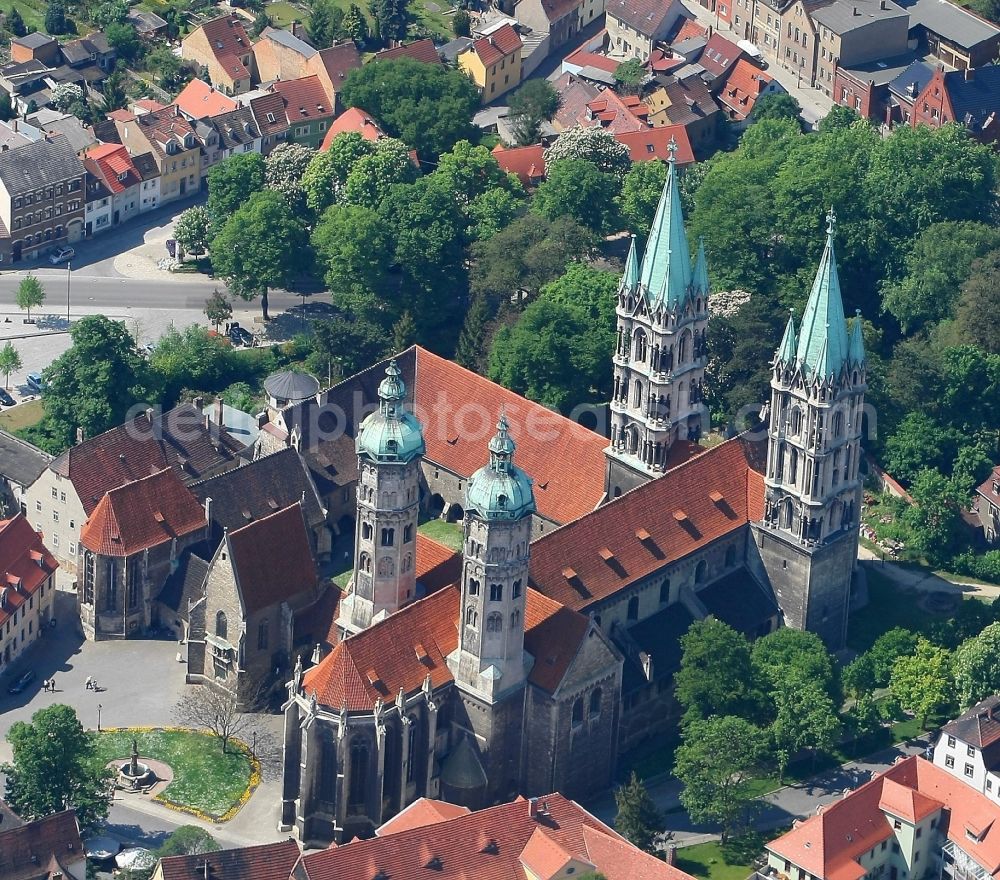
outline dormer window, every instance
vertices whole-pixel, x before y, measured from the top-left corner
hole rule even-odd
[[[127,176],[127,172],[122,172],[117,175],[118,179],[120,182],[124,182],[126,180]]]
[[[184,140],[184,144],[186,148],[192,148],[194,145],[194,136],[190,135],[185,135]]]
[[[176,144],[172,140],[166,144],[166,152],[171,155],[176,154],[178,149]]]
[[[269,123],[273,123],[275,122],[275,118],[274,114],[270,112],[266,114],[266,118]]]

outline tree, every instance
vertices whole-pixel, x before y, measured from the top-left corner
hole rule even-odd
[[[945,707],[951,698],[953,683],[950,653],[946,650],[934,645],[924,638],[919,638],[915,653],[897,659],[893,667],[889,686],[890,694],[903,709],[913,713],[923,728],[931,714]]]
[[[642,62],[635,57],[619,64],[613,74],[617,90],[624,94],[631,95],[639,92],[641,85],[647,74]]]
[[[193,77],[194,71],[190,65],[176,56],[165,46],[161,46],[152,50],[146,58],[144,67],[152,73],[157,84],[163,89],[169,92],[176,92],[182,87]]]
[[[682,652],[680,667],[674,678],[676,699],[684,711],[683,721],[687,724],[716,715],[745,715],[753,713],[759,701],[754,685],[750,647],[745,636],[717,619],[707,618],[692,624],[680,641]]]
[[[198,256],[206,252],[210,239],[210,216],[208,210],[204,207],[199,205],[186,209],[179,215],[174,228],[174,236],[179,245],[186,251]]]
[[[454,193],[461,203],[467,204],[482,195],[496,189],[501,189],[523,195],[523,188],[515,176],[507,174],[499,165],[495,157],[486,146],[474,145],[465,139],[455,144],[453,148],[440,156],[437,167],[432,176],[441,181]]]
[[[815,756],[816,752],[831,748],[835,745],[840,732],[840,723],[836,706],[822,683],[805,677],[802,670],[796,669],[793,673],[780,676],[772,691],[776,712],[770,731],[780,762],[807,748]],[[785,767],[782,762],[779,767],[779,779],[783,779]]]
[[[840,104],[834,104],[830,110],[824,118],[820,120],[818,130],[821,132],[826,132],[841,128],[847,128],[857,122],[860,118],[857,112],[851,108]]]
[[[92,15],[93,22],[100,28],[105,28],[111,24],[121,24],[126,21],[129,7],[126,0],[104,0],[96,9]]]
[[[618,193],[618,183],[613,175],[604,173],[589,161],[569,158],[557,160],[547,166],[547,179],[539,186],[531,206],[533,211],[550,220],[565,216],[599,234],[612,232],[617,222],[616,197]]]
[[[329,0],[315,0],[312,4],[308,30],[314,46],[318,49],[324,49],[332,45],[336,37],[336,33],[334,28],[333,5]]]
[[[161,388],[161,397],[164,403],[170,404],[179,399],[184,388],[215,389],[222,387],[228,371],[231,350],[224,340],[203,327],[193,323],[180,330],[171,325],[156,343],[149,357],[149,363]]]
[[[6,776],[6,801],[24,820],[32,821],[71,808],[75,809],[77,818],[85,833],[93,831],[107,816],[110,804],[112,771],[97,766],[94,741],[83,728],[73,709],[66,705],[54,704],[35,712],[30,722],[18,721],[11,725],[6,738],[11,747],[13,760],[0,768]]]
[[[633,234],[644,239],[651,227],[657,205],[666,181],[668,170],[667,163],[659,160],[634,162],[624,179],[619,200],[619,208],[626,227]]]
[[[392,348],[394,352],[401,352],[408,348],[416,342],[417,336],[417,328],[411,312],[407,309],[394,324],[392,330],[393,337]]]
[[[274,287],[288,287],[305,267],[302,260],[308,244],[308,235],[302,223],[292,212],[284,198],[274,191],[256,192],[246,204],[231,215],[210,245],[214,271],[226,279],[229,289],[243,299],[251,300],[260,295],[263,319],[268,320],[268,289]]]
[[[980,634],[964,641],[958,648],[954,657],[954,665],[955,686],[961,709],[966,709],[983,699],[1000,691],[1000,623],[993,623],[985,628]]]
[[[328,150],[323,153],[327,157],[336,177],[336,184],[335,189],[338,195],[344,185],[351,170],[359,159],[375,152],[377,146],[374,142],[366,140],[357,132],[342,132],[333,139]]]
[[[270,18],[265,11],[261,10],[256,15],[250,31],[250,35],[254,39],[258,38],[266,28],[270,27],[272,23]],[[312,14],[314,18],[315,13]]]
[[[466,313],[461,332],[458,339],[455,354],[455,361],[470,370],[480,373],[486,347],[485,335],[490,318],[489,308],[483,296],[474,296]]]
[[[258,153],[252,152],[234,155],[215,165],[210,169],[207,177],[209,194],[206,206],[215,228],[220,228],[225,221],[241,207],[247,203],[253,194],[262,190],[265,183],[265,162],[263,156]]]
[[[822,641],[815,633],[783,627],[753,642],[751,657],[755,680],[760,688],[774,692],[788,687],[789,682],[807,681],[817,684],[830,700],[839,704],[840,699],[833,660]]]
[[[628,782],[615,790],[615,798],[617,809],[615,824],[616,831],[638,848],[652,855],[656,855],[658,838],[664,829],[665,824],[663,816],[653,801],[646,787],[633,770]]]
[[[172,832],[158,850],[156,854],[160,858],[183,855],[197,855],[205,853],[220,851],[220,846],[213,836],[199,826],[187,825],[182,825]]]
[[[9,121],[17,115],[12,103],[10,94],[5,91],[0,90],[0,121]]]
[[[305,203],[313,217],[318,217],[327,208],[335,202],[340,184],[338,172],[338,158],[330,152],[318,152],[313,155],[302,175],[300,185],[305,197]]]
[[[7,17],[6,25],[11,34],[16,37],[24,37],[27,33],[27,29],[20,12],[16,6],[12,6],[10,12]]]
[[[917,648],[919,637],[916,633],[901,627],[896,627],[887,631],[877,638],[870,649],[862,656],[870,659],[874,683],[876,687],[884,688],[889,686],[892,670],[899,658],[913,654]]]
[[[352,3],[343,18],[342,27],[347,36],[356,43],[363,45],[367,40],[369,35],[368,24],[363,12],[357,4]]]
[[[962,510],[967,501],[967,495],[953,482],[934,469],[925,469],[916,476],[910,488],[914,503],[905,511],[903,519],[910,530],[910,544],[933,566],[941,565],[949,558],[960,542],[963,528]]]
[[[857,656],[842,670],[841,679],[845,692],[854,696],[858,700],[873,693],[876,687],[874,665],[870,653],[865,653]]]
[[[120,60],[127,64],[135,63],[141,56],[144,50],[144,46],[134,26],[128,23],[121,24],[110,24],[105,29],[105,35],[110,46],[115,49]],[[162,56],[156,56],[162,60]]]
[[[722,825],[722,842],[726,841],[744,818],[752,801],[751,780],[766,753],[766,736],[758,727],[740,717],[722,716],[692,721],[682,732],[683,741],[675,753],[674,774],[683,785],[680,800],[694,822],[717,822]]]
[[[418,171],[410,160],[405,147],[400,141],[383,139],[371,155],[363,156],[356,161],[348,174],[341,196],[343,204],[377,208],[395,184],[404,183],[411,183],[417,179]]]
[[[297,213],[301,212],[305,202],[305,196],[301,184],[302,178],[315,153],[305,145],[289,142],[284,142],[276,147],[265,159],[265,184],[268,189],[281,193],[285,198],[290,208]]]
[[[9,378],[11,373],[21,369],[22,365],[22,361],[18,352],[11,342],[7,341],[0,350],[0,373],[4,373],[4,387],[9,389],[10,382]]]
[[[481,241],[491,238],[511,223],[521,210],[523,203],[523,195],[499,188],[494,188],[482,193],[472,200],[466,207],[466,213],[469,224],[468,237],[473,241]]]
[[[61,0],[48,0],[45,13],[44,22],[44,28],[47,33],[54,35],[59,35],[68,33],[70,29],[65,12],[65,8]]]
[[[363,109],[379,121],[387,133],[416,149],[421,159],[434,160],[460,140],[473,140],[477,136],[471,121],[480,104],[478,89],[464,73],[438,65],[430,65],[408,58],[398,58],[364,66],[349,73],[341,94],[346,105]]]
[[[471,18],[468,12],[463,9],[458,9],[452,19],[452,26],[453,34],[457,37],[470,37],[471,33]]]
[[[52,103],[55,108],[63,112],[68,112],[73,105],[84,101],[84,94],[82,88],[78,85],[74,83],[59,83],[52,91]]]
[[[353,375],[389,354],[386,333],[381,326],[364,318],[357,318],[353,321],[338,317],[338,318],[313,321],[313,351],[308,362],[313,370],[319,374],[326,373],[332,382],[344,377]]]
[[[906,274],[903,279],[886,285],[883,292],[883,308],[894,315],[906,332],[912,333],[925,324],[939,321],[950,316],[962,285],[969,277],[973,262],[1000,245],[1000,230],[983,223],[964,221],[945,221],[928,226],[914,241],[906,260]]]
[[[209,321],[217,332],[221,324],[227,321],[232,317],[233,311],[231,301],[215,287],[212,294],[206,301],[203,311]]]
[[[883,457],[884,466],[894,477],[907,483],[913,482],[921,471],[930,468],[945,470],[954,459],[963,439],[960,434],[945,426],[924,412],[916,411],[907,415],[885,442]]]
[[[782,93],[760,95],[755,103],[751,115],[751,122],[757,122],[769,119],[781,119],[797,121],[801,113],[801,107],[795,98],[790,95]]]
[[[621,180],[630,169],[632,164],[628,147],[619,141],[609,132],[599,126],[588,127],[574,126],[561,134],[554,144],[544,152],[546,167],[550,169],[555,161],[567,159],[579,159],[588,161],[604,173],[611,174]]]
[[[210,732],[220,740],[223,753],[227,753],[230,740],[238,737],[251,729],[254,723],[254,715],[241,711],[236,695],[228,691],[207,686],[196,686],[186,690],[175,707],[175,715],[180,723],[193,728]]]
[[[370,0],[370,9],[377,24],[381,40],[388,42],[405,40],[409,19],[408,0]]]
[[[969,276],[962,286],[956,310],[957,326],[964,340],[992,354],[1000,354],[1000,250],[994,250],[974,263]]]
[[[116,67],[105,81],[102,87],[102,109],[107,113],[125,107],[129,101],[126,89],[126,76],[123,69]]]
[[[30,312],[32,308],[39,308],[45,301],[45,290],[38,278],[29,272],[20,282],[16,294],[16,302],[18,307],[26,311],[28,323],[31,321]]]
[[[541,124],[554,116],[561,103],[561,96],[545,78],[530,79],[512,93],[508,101],[509,113],[514,134],[518,145],[523,146],[537,143],[541,133]]]

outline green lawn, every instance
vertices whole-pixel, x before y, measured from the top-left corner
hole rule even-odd
[[[214,818],[220,817],[238,803],[250,783],[251,775],[251,762],[248,755],[231,743],[229,754],[223,754],[220,739],[195,731],[154,729],[138,731],[125,730],[107,731],[95,734],[98,755],[102,765],[117,758],[127,758],[131,753],[133,737],[137,739],[140,758],[147,757],[167,763],[175,773],[173,780],[157,799],[206,814]]]
[[[850,648],[860,652],[868,649],[882,633],[895,627],[902,627],[918,632],[925,632],[931,623],[942,618],[925,610],[919,605],[915,594],[901,589],[880,571],[877,565],[869,564],[865,566],[869,595],[869,604],[850,618],[847,643]]]
[[[438,519],[429,520],[418,526],[418,531],[430,538],[458,552],[462,551],[463,543],[462,526],[458,523],[451,523]]]
[[[715,841],[678,849],[676,867],[680,870],[705,880],[745,880],[755,870],[748,864],[727,864],[723,856],[721,845]]]
[[[288,28],[293,21],[298,21],[308,26],[309,18],[308,13],[288,2],[281,1],[265,5],[265,11],[275,27]],[[350,5],[349,0],[337,0],[336,4],[346,12]]]
[[[44,414],[44,407],[42,399],[36,399],[4,411],[0,415],[0,428],[12,433],[35,425],[41,420]]]

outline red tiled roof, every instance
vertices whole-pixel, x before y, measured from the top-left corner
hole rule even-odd
[[[206,521],[204,508],[169,467],[154,474],[109,491],[100,501],[81,529],[80,541],[87,548],[100,555],[123,557],[158,546],[163,543],[195,532],[205,527]]]
[[[760,69],[746,58],[741,58],[732,68],[726,81],[718,96],[719,100],[727,107],[732,110],[738,119],[745,119],[752,111],[757,98],[772,81],[772,77]]]
[[[575,14],[580,5],[580,0],[541,0],[542,9],[550,23],[556,23],[568,15]]]
[[[167,857],[160,860],[163,880],[205,880],[206,875],[212,878],[242,878],[248,880],[287,880],[300,857],[300,851],[294,840],[289,839],[276,843],[191,855]]]
[[[635,96],[620,97],[612,89],[606,89],[587,103],[587,118],[581,121],[582,126],[597,123],[611,133],[638,131],[645,127],[645,120],[649,112],[648,107]]]
[[[552,868],[563,854],[594,869],[609,880],[690,880],[689,876],[634,847],[577,804],[557,793],[528,801],[520,797],[514,801],[428,825],[424,825],[367,840],[360,840],[304,856],[299,867],[304,880],[369,880],[377,874],[392,878],[420,877],[430,873],[441,880],[505,880],[524,876],[529,862],[542,880],[550,880]],[[557,859],[538,858],[544,853],[557,853]]]
[[[676,160],[679,167],[695,163],[695,158],[688,134],[683,125],[667,125],[655,128],[646,128],[633,132],[615,133],[615,139],[629,148],[631,161],[635,162],[656,159],[665,161],[670,157],[668,146],[672,137],[677,145]]]
[[[590,67],[602,70],[614,74],[621,62],[611,58],[606,55],[596,53],[588,50],[585,45],[572,52],[564,59],[565,63],[583,68]]]
[[[382,837],[411,829],[423,827],[445,821],[471,812],[468,807],[452,804],[442,801],[421,797],[405,808],[399,813],[376,829],[376,836]]]
[[[699,59],[699,64],[707,71],[714,76],[722,76],[739,60],[745,57],[745,53],[736,44],[720,34],[715,32],[709,39]]]
[[[72,875],[82,874],[85,865],[85,855],[75,811],[70,809],[5,830],[0,831],[0,876],[7,880],[34,880],[70,873],[66,869],[73,868]]]
[[[740,436],[706,451],[628,493],[536,540],[532,545],[529,583],[548,597],[579,611],[682,557],[763,516],[763,478],[754,468],[759,451],[748,441]],[[598,553],[598,548],[608,548],[614,556],[607,560]],[[684,518],[673,515],[683,510]]]
[[[517,32],[510,24],[506,23],[488,36],[477,39],[472,44],[470,49],[476,52],[481,62],[487,67],[497,63],[519,51],[522,45],[521,39]]]
[[[352,40],[320,50],[317,54],[318,62],[311,62],[321,64],[335,89],[339,88],[351,70],[359,68],[362,62],[361,56]]]
[[[111,111],[107,115],[108,118],[116,121],[127,122],[134,121],[136,118],[134,114],[130,111],[125,109],[119,109]]]
[[[134,102],[134,106],[142,109],[148,112],[156,112],[165,109],[167,105],[165,105],[153,99],[147,98],[143,98]]]
[[[661,49],[654,49],[650,56],[648,63],[654,72],[666,72],[684,66],[687,62],[683,56],[674,57]]]
[[[315,692],[320,703],[339,709],[346,704],[348,710],[367,710],[378,700],[392,700],[401,688],[406,695],[418,691],[428,675],[434,689],[453,681],[445,659],[458,645],[457,621],[460,607],[460,589],[455,584],[407,606],[340,644],[317,665],[307,672],[303,681],[304,693]],[[539,653],[528,680],[547,691],[553,692],[565,674],[590,623],[586,618],[529,589],[526,598],[525,623],[525,649]]]
[[[438,64],[442,63],[432,39],[427,38],[381,51],[376,53],[373,60],[378,61],[391,60],[406,57],[425,63]]]
[[[271,87],[272,92],[279,94],[284,101],[287,118],[290,124],[302,121],[333,116],[334,111],[330,100],[317,75],[311,75],[300,79],[274,82]]]
[[[516,174],[524,186],[533,185],[545,177],[544,148],[540,145],[534,145],[519,147],[506,147],[498,144],[493,148],[492,153],[502,170],[508,173]]]
[[[461,578],[462,559],[461,554],[419,532],[416,537],[416,552],[415,579],[421,583],[428,594],[455,583]]]
[[[51,574],[58,568],[58,564],[44,545],[42,538],[31,526],[23,514],[19,514],[14,518],[0,521],[0,595],[4,596],[0,604],[0,627],[4,624],[17,609],[28,601]]]
[[[240,17],[234,14],[220,17],[204,23],[201,28],[210,48],[216,59],[224,68],[229,75],[235,79],[244,78],[250,75],[241,58],[251,53],[251,42]]]
[[[683,19],[682,23],[676,34],[672,38],[672,43],[677,43],[689,38],[706,37],[708,33],[707,28],[703,27],[697,20],[698,19]]]
[[[578,124],[588,126],[596,123],[587,120],[587,104],[600,94],[600,90],[592,84],[569,73],[564,73],[552,84],[559,95],[561,103],[552,120],[555,127],[559,130],[564,130]]]
[[[86,159],[92,161],[97,167],[100,178],[112,193],[118,193],[141,182],[141,176],[133,163],[126,147],[121,144],[100,144],[89,149],[86,153]]]
[[[183,113],[194,119],[200,119],[214,116],[237,109],[239,104],[200,79],[196,78],[188,83],[173,102]]]
[[[300,503],[295,503],[275,513],[228,533],[227,541],[238,586],[248,615],[273,605],[314,591],[319,580]]]
[[[414,391],[417,414],[423,425],[427,458],[466,478],[487,463],[485,447],[492,435],[501,408],[505,407],[517,447],[516,464],[534,479],[534,493],[539,514],[558,523],[568,522],[594,509],[603,498],[606,438],[592,431],[423,348],[417,347]]]
[[[325,151],[329,150],[335,137],[346,132],[357,132],[363,139],[374,142],[385,136],[372,116],[360,108],[349,108],[332,122],[322,143],[320,150]]]
[[[946,828],[947,837],[958,845],[992,876],[1000,872],[1000,807],[964,782],[919,756],[905,758],[842,799],[833,803],[769,844],[767,848],[813,875],[831,880],[855,880],[867,872],[856,859],[876,844],[891,837],[894,832],[883,811],[891,806],[894,814],[906,820],[903,812],[909,811],[918,816],[927,816],[941,805],[950,813],[947,822],[939,822],[938,829]]]
[[[994,486],[1000,486],[1000,466],[996,466],[992,471],[985,481],[976,489],[976,493],[988,499],[1000,499],[1000,493],[994,489]]]

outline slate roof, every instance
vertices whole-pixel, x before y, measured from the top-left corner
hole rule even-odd
[[[10,42],[33,50],[54,42],[56,42],[54,37],[40,32],[33,32],[21,37],[16,37]]]
[[[663,83],[669,102],[663,114],[673,124],[686,125],[704,118],[719,110],[706,85],[698,75],[682,77],[667,76]]]
[[[220,144],[224,149],[235,150],[246,144],[251,144],[261,136],[251,109],[247,107],[240,107],[232,111],[219,114],[211,119],[211,124],[218,133]]]
[[[778,614],[779,610],[773,597],[746,568],[740,567],[697,592],[697,596],[709,613],[738,631],[750,636],[759,635],[760,627]]]
[[[104,556],[123,557],[158,546],[173,539],[183,537],[204,528],[206,524],[204,509],[171,468],[166,469],[111,490],[101,499],[81,528],[80,542],[94,552]]]
[[[41,474],[52,460],[52,456],[40,449],[4,431],[0,431],[0,477],[25,488],[31,485]]]
[[[590,865],[608,880],[690,880],[689,876],[661,860],[642,852],[571,800],[560,794],[550,794],[528,801],[521,797],[511,802],[438,821],[430,814],[430,822],[303,856],[297,871],[302,880],[370,880],[376,876],[391,878],[415,878],[431,873],[441,880],[500,880],[528,876],[543,878],[566,875],[560,872],[571,859]]]
[[[0,180],[11,196],[21,195],[54,183],[82,177],[86,170],[65,137],[56,137],[50,140],[44,139],[0,153]]]
[[[442,63],[432,39],[426,38],[378,52],[374,56],[373,61],[383,61],[401,58],[408,58],[425,63],[436,64]]]
[[[634,647],[648,655],[652,663],[652,681],[657,682],[671,678],[679,668],[682,654],[680,640],[695,620],[683,602],[675,602],[628,628],[624,648]],[[628,693],[647,686],[649,680],[634,651],[625,649],[626,660],[623,669],[623,693]]]
[[[204,584],[210,568],[209,561],[201,555],[212,555],[208,543],[200,543],[185,550],[174,569],[168,576],[157,597],[157,601],[186,617],[190,604],[196,601],[204,595]]]
[[[72,482],[86,513],[90,514],[106,492],[171,466],[188,483],[239,465],[243,446],[217,425],[206,427],[203,415],[190,404],[184,403],[160,415],[141,414],[131,421],[72,447],[50,463],[51,469]]]
[[[247,616],[265,608],[315,590],[319,579],[303,515],[302,506],[296,503],[277,512],[228,533],[227,541],[233,566]]]
[[[295,80],[275,82],[270,89],[283,99],[285,112],[290,125],[318,118],[326,118],[334,115],[334,110],[329,99],[316,74]]]
[[[23,513],[12,518],[0,521],[0,593],[4,594],[0,607],[0,625],[4,624],[20,606],[25,605],[43,583],[58,567],[58,563],[44,545],[42,536],[34,530]]]
[[[460,54],[468,49],[473,44],[473,39],[469,37],[457,37],[444,44],[440,49],[440,55],[448,61],[455,62]]]
[[[610,0],[606,6],[607,14],[622,22],[645,36],[651,37],[657,34],[673,7],[673,3],[665,0]]]
[[[196,78],[188,83],[173,102],[184,114],[194,119],[199,119],[210,117],[236,109],[240,106],[237,102],[222,93],[200,79]]]
[[[516,30],[509,24],[505,24],[489,35],[475,40],[469,49],[475,52],[483,64],[488,67],[499,62],[505,58],[513,55],[521,49],[522,41]]]
[[[127,19],[136,29],[139,34],[149,34],[154,33],[158,30],[167,26],[167,22],[161,17],[151,12],[147,12],[135,9],[131,9],[128,14]]]
[[[202,503],[211,498],[209,515],[213,533],[219,540],[225,529],[232,531],[264,518],[295,503],[300,503],[308,526],[313,529],[325,521],[325,513],[313,482],[299,453],[293,448],[288,448],[190,485],[190,489]]]
[[[152,153],[148,152],[136,156],[132,156],[132,160],[143,181],[155,179],[160,177],[160,172],[159,167]]]
[[[283,29],[268,26],[262,31],[259,39],[271,41],[296,52],[306,60],[316,54],[318,50],[288,31]]]
[[[50,134],[61,135],[65,137],[74,152],[78,154],[97,143],[96,139],[80,120],[73,116],[68,114],[59,119],[53,120],[43,126],[44,130]]]
[[[942,37],[951,42],[966,49],[971,49],[982,43],[996,38],[1000,31],[1000,27],[982,18],[957,4],[943,0],[898,0],[898,4],[909,14],[910,26],[911,30],[919,26]]]
[[[953,736],[965,743],[984,750],[1000,740],[1000,696],[995,695],[982,700],[957,718],[944,725],[941,729],[941,734]]]
[[[267,93],[250,99],[249,104],[261,134],[266,137],[287,131],[289,127],[288,119],[285,112],[285,104],[282,95],[278,93]]]
[[[299,848],[295,841],[290,838],[281,842],[193,855],[167,857],[160,860],[159,864],[163,880],[208,880],[282,880],[287,880],[300,856]]]
[[[85,854],[74,810],[67,810],[0,832],[0,876],[7,880],[36,880],[36,878],[69,875],[68,868],[73,868],[73,875],[82,874],[85,866]]]
[[[810,12],[813,19],[838,34],[843,34],[858,30],[876,22],[908,17],[908,12],[892,0],[833,0],[830,3],[813,7]]]
[[[944,74],[944,84],[956,120],[975,131],[986,127],[1000,111],[1000,67],[993,65],[987,65],[976,69],[970,73],[966,71],[949,71]]]
[[[930,63],[920,60],[916,60],[911,63],[888,84],[889,91],[903,101],[912,104],[930,81],[934,74],[934,68]]]
[[[566,606],[582,611],[669,564],[763,516],[763,478],[759,471],[764,449],[741,436],[708,450],[669,471],[662,476],[537,539],[532,545],[529,582],[538,590]],[[599,551],[607,548],[612,555],[606,560]]]

